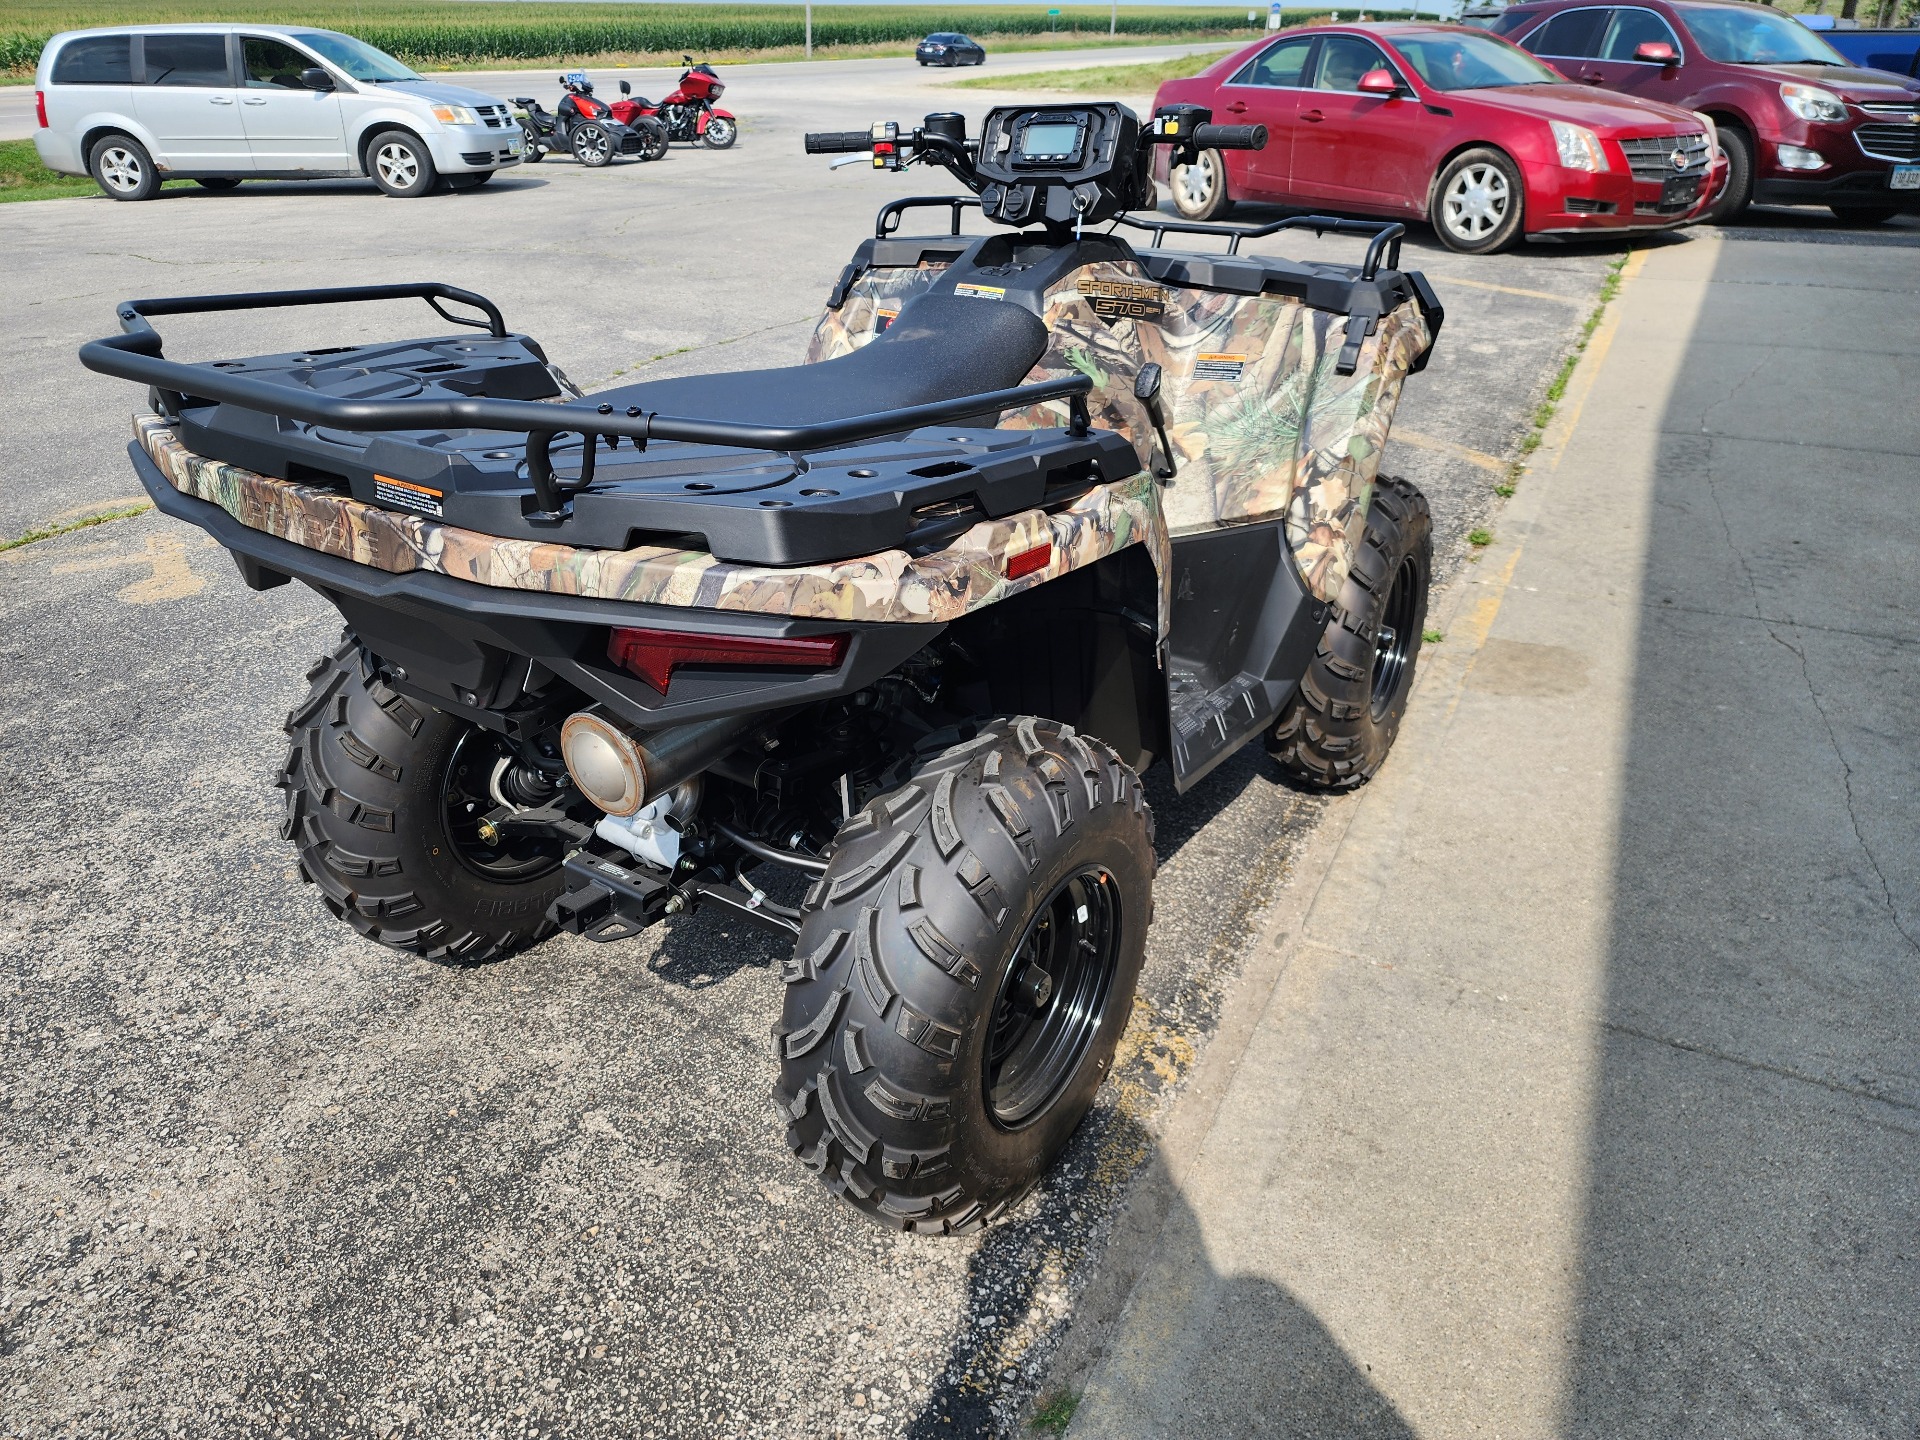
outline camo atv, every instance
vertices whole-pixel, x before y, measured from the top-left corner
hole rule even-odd
[[[256,590],[299,578],[340,608],[348,631],[287,723],[286,833],[329,909],[374,940],[439,961],[488,962],[560,929],[610,942],[689,909],[754,923],[789,941],[777,1093],[791,1146],[836,1194],[889,1224],[935,1234],[989,1223],[1033,1185],[1088,1111],[1127,1019],[1152,911],[1153,835],[1140,772],[1160,762],[1183,790],[1258,736],[1297,783],[1339,789],[1373,775],[1391,747],[1419,655],[1430,564],[1428,507],[1416,489],[1376,471],[1402,380],[1424,366],[1443,314],[1422,276],[1397,270],[1399,226],[1306,218],[1251,229],[1130,218],[1152,202],[1151,149],[1259,147],[1266,133],[1174,106],[1144,125],[1122,106],[996,108],[973,139],[958,115],[807,141],[885,170],[938,163],[970,193],[892,202],[835,286],[803,366],[628,385],[585,397],[485,299],[437,283],[125,303],[121,334],[84,347],[85,364],[152,388],[129,455],[158,507],[215,535]],[[150,319],[165,314],[418,297],[473,332],[189,365],[165,359]],[[1358,267],[1239,255],[1242,240],[1305,224],[1369,238]],[[929,204],[950,210],[948,233],[902,236],[902,216]],[[1170,231],[1226,243],[1211,254],[1162,248]],[[1086,228],[1107,221],[1152,234],[1152,247]],[[973,207],[995,228],[960,234]]]

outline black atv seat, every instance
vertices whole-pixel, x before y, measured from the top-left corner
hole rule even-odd
[[[809,425],[1013,387],[1023,382],[1045,349],[1048,331],[1036,315],[1012,303],[925,294],[912,299],[888,328],[852,354],[814,364],[653,381],[596,392],[573,404],[627,406],[684,419],[721,420],[775,426]]]

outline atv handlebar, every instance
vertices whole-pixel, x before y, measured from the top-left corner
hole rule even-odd
[[[1193,129],[1192,144],[1201,149],[1235,149],[1259,151],[1265,148],[1268,140],[1268,128],[1264,125],[1225,125],[1203,124]]]
[[[807,132],[804,138],[805,152],[809,154],[831,154],[854,153],[870,150],[873,145],[873,135],[868,131],[849,132]]]

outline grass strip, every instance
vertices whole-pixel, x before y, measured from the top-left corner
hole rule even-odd
[[[32,140],[0,141],[0,202],[41,200],[99,193],[91,178],[67,176],[49,170],[41,164]]]
[[[1106,95],[1149,93],[1163,82],[1193,76],[1222,57],[1217,51],[1160,61],[1116,66],[1105,66],[1004,75],[986,75],[953,83],[952,88],[985,89],[1013,91],[1038,90],[1072,93],[1094,93]]]
[[[121,519],[130,518],[149,512],[154,508],[151,504],[142,504],[98,513],[70,522],[30,530],[18,537],[0,542],[0,552],[6,552],[42,541]]]
[[[1618,292],[1624,268],[1631,255],[1629,251],[1622,254],[1611,263],[1606,273],[1595,305],[1584,322],[1574,346],[1565,358],[1533,416],[1529,431],[1520,443],[1518,455],[1495,490],[1502,498],[1511,497],[1527,467],[1526,460],[1539,446],[1579,362],[1602,319],[1608,305]]]
[[[1069,1391],[1062,1390],[1042,1398],[1029,1423],[1030,1428],[1039,1434],[1060,1436],[1065,1434],[1077,1409],[1079,1397]]]

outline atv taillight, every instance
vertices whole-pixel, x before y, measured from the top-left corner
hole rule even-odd
[[[46,107],[44,91],[36,90],[35,94],[36,114],[39,128],[50,128]]]
[[[849,639],[847,634],[774,638],[703,635],[643,628],[615,628],[609,633],[608,658],[665,695],[676,667],[683,665],[727,665],[784,667],[823,670],[838,667],[845,655]]]

